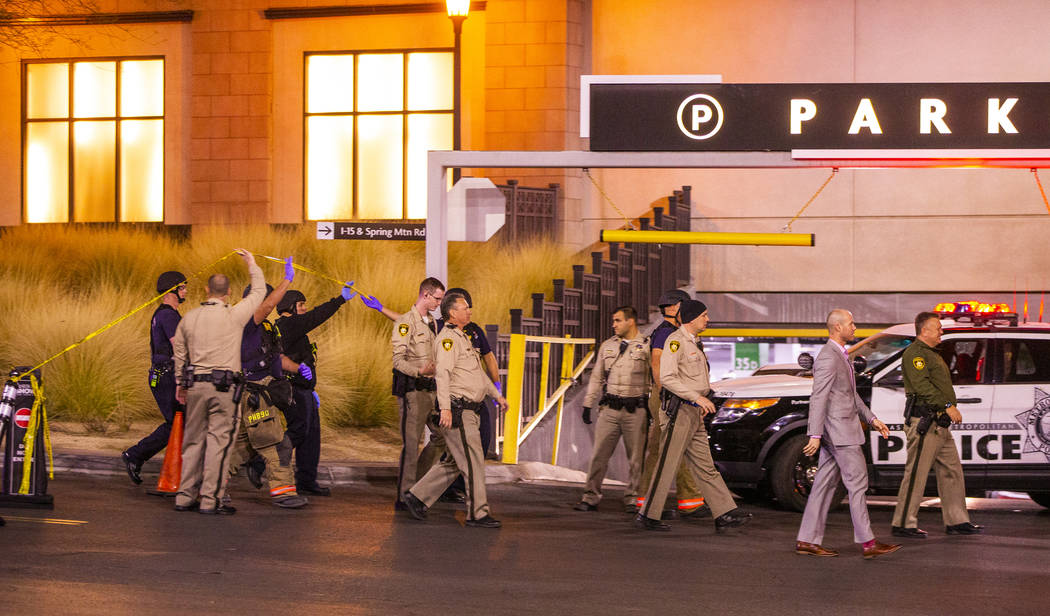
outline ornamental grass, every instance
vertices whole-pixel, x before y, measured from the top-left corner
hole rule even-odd
[[[229,275],[235,302],[249,279],[242,262],[234,255],[212,264],[238,247],[280,259],[292,254],[296,263],[335,278],[355,281],[355,288],[378,298],[388,307],[401,313],[411,306],[425,271],[424,242],[368,241],[318,241],[312,225],[290,228],[261,225],[196,227],[188,239],[164,232],[126,227],[86,227],[70,225],[27,225],[9,229],[0,236],[0,305],[0,364],[4,368],[35,365],[155,297],[156,277],[168,269],[180,270],[191,280],[183,314],[204,299],[207,276],[218,271]],[[154,303],[47,364],[41,369],[50,419],[81,422],[91,431],[125,430],[132,420],[160,417],[148,387],[149,350],[148,327]],[[310,335],[318,346],[319,395],[323,422],[337,427],[396,425],[396,405],[391,393],[390,321],[355,298]],[[508,333],[511,307],[529,309],[534,291],[551,295],[553,278],[571,278],[571,265],[584,262],[573,251],[548,240],[514,246],[491,243],[451,243],[447,285],[465,287],[473,294],[475,322],[496,325]],[[339,286],[326,279],[298,271],[292,287],[304,292],[309,308],[340,294]],[[256,257],[269,283],[276,284],[283,277],[283,265]]]

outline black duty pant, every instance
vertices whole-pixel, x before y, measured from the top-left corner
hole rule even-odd
[[[170,436],[175,410],[183,410],[181,405],[177,402],[175,397],[176,385],[173,370],[158,377],[157,387],[150,388],[165,422],[161,424],[149,435],[127,450],[128,455],[131,459],[140,463],[144,463],[166,448]]]
[[[319,411],[312,390],[293,386],[293,404],[285,415],[287,426],[286,433],[295,451],[295,478],[297,486],[312,487],[317,484],[317,472],[320,456],[320,424]]]

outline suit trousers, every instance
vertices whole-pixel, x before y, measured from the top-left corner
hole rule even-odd
[[[643,409],[636,409],[632,412],[625,410],[617,410],[604,406],[600,408],[595,425],[594,448],[590,462],[585,489],[582,500],[592,505],[597,505],[602,497],[601,487],[608,468],[608,463],[622,437],[629,464],[629,477],[623,497],[625,506],[636,506],[639,490],[646,438],[647,418]]]
[[[904,429],[907,439],[907,459],[892,524],[899,527],[917,528],[917,513],[924,494],[928,475],[932,467],[935,473],[944,524],[948,526],[970,522],[965,503],[965,484],[961,462],[950,429],[932,425],[925,436],[920,454],[918,450],[919,436],[917,430],[918,419],[912,418],[905,423]],[[908,500],[907,511],[903,508]]]
[[[444,438],[448,453],[441,461],[433,466],[408,490],[428,507],[432,506],[455,479],[462,473],[466,486],[466,510],[469,519],[481,519],[490,514],[485,485],[485,464],[484,453],[481,448],[479,429],[480,419],[477,412],[465,409],[462,414],[462,426],[455,428],[436,427]]]
[[[648,433],[644,451],[643,472],[639,485],[641,490],[645,490],[651,483],[653,474],[658,462],[663,433],[661,427],[660,417],[662,415],[659,391],[655,391],[649,395],[649,412],[653,420],[648,428]],[[688,468],[687,464],[683,461],[676,471],[675,479],[678,510],[690,511],[704,504],[704,499],[695,479]],[[645,499],[644,493],[639,496],[637,504],[640,508],[644,505]]]
[[[169,371],[165,374],[158,376],[156,387],[151,387],[151,391],[156,401],[164,420],[155,430],[127,450],[128,456],[133,460],[141,464],[147,461],[157,454],[165,449],[168,443],[176,409],[181,411],[181,406],[175,398],[176,385],[173,371]]]
[[[421,453],[422,441],[425,429],[435,411],[436,401],[436,393],[432,391],[422,391],[416,390],[408,392],[400,398],[400,427],[402,443],[397,484],[397,496],[398,500],[424,474],[445,451],[444,438],[437,429],[435,424],[431,424],[433,439]]]
[[[199,382],[187,391],[184,437],[182,448],[182,470],[179,488],[174,504],[181,506],[189,506],[199,498],[201,510],[215,509],[225,491],[229,465],[239,419],[237,406],[233,401],[233,391],[219,392],[211,383]]]
[[[675,423],[671,425],[668,415],[661,411],[659,417],[664,437],[653,478],[647,492],[647,501],[641,511],[643,515],[655,520],[660,519],[674,473],[683,462],[697,480],[714,517],[718,517],[736,508],[732,495],[715,467],[710,451],[707,432],[697,407],[683,404],[679,409]]]
[[[860,445],[836,446],[829,443],[821,443],[819,462],[812,490],[807,501],[799,533],[797,537],[798,541],[816,544],[822,544],[825,530],[827,514],[835,494],[840,478],[847,489],[855,543],[864,543],[875,538],[871,528],[865,494],[868,487],[867,465]]]

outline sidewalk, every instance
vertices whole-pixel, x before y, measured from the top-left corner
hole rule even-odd
[[[323,428],[319,479],[322,484],[345,485],[360,482],[396,481],[397,463],[401,447],[398,432],[391,428]],[[128,431],[90,432],[77,422],[51,422],[51,428],[55,474],[126,475],[119,453],[153,430],[157,424],[136,421]],[[486,467],[486,478],[489,483],[502,483],[520,481],[546,481],[580,483],[585,482],[585,473],[538,462],[523,462],[514,466],[490,461]],[[163,452],[142,466],[143,485],[148,486],[155,483],[163,462]]]

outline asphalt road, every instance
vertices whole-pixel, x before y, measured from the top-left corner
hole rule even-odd
[[[616,498],[608,498],[596,514],[570,510],[581,488],[523,483],[489,486],[494,515],[505,522],[501,530],[466,528],[454,505],[437,504],[425,523],[391,511],[392,482],[338,486],[331,498],[316,498],[302,511],[280,511],[246,490],[234,493],[239,511],[232,518],[173,512],[170,499],[148,496],[119,477],[68,476],[51,483],[57,506],[53,511],[2,509],[9,524],[0,530],[0,614],[175,614],[250,613],[273,614],[796,614],[820,612],[840,614],[1046,614],[1046,588],[1050,575],[1050,514],[1029,503],[993,502],[972,514],[989,532],[977,537],[946,537],[936,509],[922,511],[919,524],[932,532],[929,540],[908,542],[899,553],[865,562],[853,544],[848,512],[832,513],[825,544],[844,552],[837,558],[803,557],[792,552],[800,515],[747,504],[756,517],[750,528],[718,536],[710,520],[700,523],[676,522],[670,534],[634,530]],[[877,535],[887,540],[892,506],[876,503],[871,511]],[[71,521],[45,524],[45,518]]]

